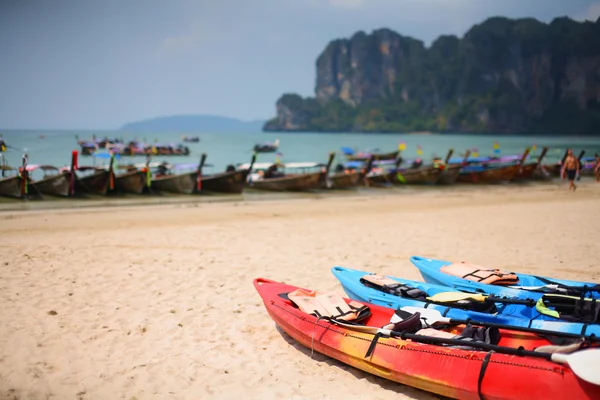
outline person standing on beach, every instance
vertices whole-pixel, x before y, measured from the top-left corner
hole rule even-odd
[[[600,155],[596,153],[595,156],[595,161],[596,163],[594,167],[594,170],[597,182],[600,182]]]
[[[579,161],[575,158],[571,149],[569,149],[565,160],[563,164],[561,176],[564,177],[566,171],[567,178],[569,181],[569,190],[573,189],[574,192],[576,190],[576,186],[574,183],[576,176],[579,172]]]

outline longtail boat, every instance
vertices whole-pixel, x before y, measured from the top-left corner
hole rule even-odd
[[[147,157],[147,162],[144,164],[120,166],[119,169],[126,169],[126,172],[115,176],[114,180],[116,191],[123,193],[142,194],[146,188],[150,188],[151,184],[150,157]]]
[[[527,148],[521,157],[520,162],[516,164],[501,165],[495,166],[494,160],[490,158],[476,159],[477,165],[467,165],[462,168],[456,182],[473,183],[483,183],[487,184],[507,182],[512,180],[519,172],[524,161],[527,157],[531,148]]]
[[[185,169],[186,166],[170,165],[165,162],[156,166],[154,175],[151,180],[151,190],[159,192],[166,192],[180,194],[189,194],[193,193],[196,185],[195,172],[191,172],[177,173],[177,170]]]
[[[5,165],[0,165],[0,196],[15,198],[22,198],[22,190],[23,178],[17,173],[18,169]],[[9,176],[9,173],[14,175]]]
[[[84,193],[96,195],[104,195],[108,192],[110,184],[111,172],[104,167],[96,166],[79,166],[77,169],[77,176],[75,182],[75,193],[78,194]]]
[[[401,152],[399,150],[390,152],[380,153],[376,153],[367,151],[363,152],[356,152],[352,148],[346,147],[342,147],[341,149],[346,156],[348,161],[360,161],[367,162],[371,157],[375,161],[395,160]]]
[[[340,164],[337,166],[335,172],[328,174],[323,182],[323,188],[336,190],[345,189],[356,187],[361,184],[371,169],[374,161],[372,156],[363,168],[352,168],[354,169],[346,168]]]
[[[256,154],[252,155],[251,163],[236,167],[231,165],[227,167],[225,172],[203,175],[204,160],[206,159],[206,154],[202,154],[202,158],[196,176],[196,184],[195,193],[201,194],[214,193],[218,193],[241,194],[245,188],[247,179],[253,167],[256,160]]]
[[[60,171],[58,167],[47,165],[35,165],[27,165],[26,168],[29,178],[30,194],[39,196],[42,195],[63,196],[65,197],[69,195],[70,187],[69,174],[64,171]],[[31,178],[32,173],[39,170],[43,171],[44,174],[42,178],[35,180]]]
[[[334,154],[330,154],[329,163],[325,164],[310,162],[284,163],[286,164],[274,163],[267,163],[255,164],[253,168],[260,172],[249,175],[249,181],[246,187],[258,190],[277,191],[292,191],[296,192],[316,190],[320,188],[325,177],[328,173],[333,159]],[[321,169],[317,172],[303,172],[297,173],[279,172],[280,167],[283,171],[296,170],[302,170]]]
[[[421,160],[415,160],[410,168],[400,168],[396,169],[394,183],[409,184],[436,184],[445,167],[445,163],[441,163],[441,159],[437,159],[430,165],[423,165]],[[445,161],[449,160],[453,150],[450,149]]]
[[[371,187],[387,187],[395,183],[397,179],[396,172],[399,166],[403,161],[401,157],[397,157],[395,161],[391,164],[390,160],[377,161],[373,161],[373,166],[369,172],[365,177],[365,185]]]
[[[444,163],[444,169],[439,175],[436,184],[451,184],[455,183],[460,173],[461,168],[465,165],[471,151],[467,149],[462,160],[458,160],[458,162],[452,162],[451,157],[454,151],[451,149]]]
[[[273,142],[268,142],[260,143],[256,144],[253,148],[254,152],[259,153],[269,153],[277,151],[277,150],[279,146],[279,139],[277,139]]]
[[[546,154],[548,150],[548,147],[544,147],[541,152],[536,161],[532,162],[528,162],[521,165],[521,167],[519,171],[513,179],[513,181],[517,181],[528,180],[536,178],[543,178],[543,175],[536,173],[540,168],[541,163]]]

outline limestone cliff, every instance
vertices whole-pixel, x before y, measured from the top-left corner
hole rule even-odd
[[[289,93],[277,101],[277,118],[265,123],[264,130],[357,131],[403,131],[414,130],[484,132],[508,132],[600,134],[600,21],[580,23],[566,18],[559,18],[547,24],[531,19],[514,20],[496,17],[474,26],[460,39],[454,36],[441,36],[427,49],[422,42],[383,28],[369,34],[359,32],[349,38],[332,41],[317,59],[315,97],[305,99]]]

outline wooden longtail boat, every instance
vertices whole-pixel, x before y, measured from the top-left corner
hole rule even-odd
[[[111,176],[111,171],[103,167],[93,166],[81,166],[77,168],[75,183],[75,194],[105,195],[109,189],[109,185]],[[77,172],[90,172],[89,174],[80,176]]]
[[[201,194],[212,193],[218,193],[241,194],[245,188],[247,179],[253,167],[256,160],[256,154],[253,155],[250,163],[242,168],[237,169],[231,165],[225,172],[205,175],[201,172],[207,155],[203,153],[199,168],[199,172],[196,176],[196,184],[195,193]]]
[[[351,148],[343,147],[342,149],[346,155],[348,161],[360,161],[367,162],[371,157],[375,161],[395,160],[399,155],[401,151],[395,151],[384,153],[375,153],[363,152],[355,153]]]
[[[190,194],[194,191],[196,184],[194,177],[194,173],[183,173],[181,174],[176,174],[158,175],[154,178],[152,178],[151,185],[151,190],[159,192],[167,192],[179,194]]]
[[[41,195],[68,196],[70,187],[69,176],[68,172],[60,171],[57,167],[46,165],[27,165],[26,169],[30,178],[29,186],[32,188],[28,191],[33,195]],[[30,177],[32,172],[37,170],[40,170],[44,172],[44,176],[40,179],[34,180]],[[55,173],[48,173],[50,172],[57,172]]]
[[[495,166],[491,166],[486,164],[473,166],[468,165],[462,168],[456,182],[473,183],[483,183],[487,184],[507,182],[512,180],[519,172],[524,161],[527,157],[531,148],[527,148],[523,154],[519,164],[515,164]]]
[[[323,188],[337,190],[346,189],[356,187],[364,181],[366,174],[368,174],[372,167],[374,160],[372,156],[365,167],[360,169],[346,169],[341,165],[338,166],[337,171],[326,176],[322,184]]]
[[[141,165],[130,165],[118,167],[121,169],[127,169],[125,173],[115,176],[114,179],[115,188],[117,192],[123,193],[142,194],[146,188],[150,188],[151,183],[150,168],[150,157],[148,156],[145,164]]]
[[[329,161],[326,165],[315,163],[298,163],[274,164],[262,164],[260,169],[265,169],[264,175],[261,177],[256,174],[250,175],[250,180],[246,187],[258,190],[277,191],[292,191],[297,192],[314,190],[320,188],[325,177],[328,173],[332,162],[334,154],[330,154]],[[280,165],[284,169],[306,169],[324,167],[322,171],[318,172],[313,172],[293,174],[281,174],[276,171]]]
[[[544,176],[540,174],[536,174],[536,172],[540,167],[542,159],[544,158],[549,148],[544,147],[540,155],[536,161],[522,164],[522,165],[519,171],[513,179],[513,181],[520,181],[533,179],[537,177],[541,179]]]
[[[0,169],[1,173],[0,178],[0,196],[15,198],[22,198],[22,190],[23,178],[17,174],[17,169],[6,165],[0,165]],[[7,176],[9,171],[15,174],[14,176]]]
[[[395,162],[392,169],[386,170],[380,172],[376,170],[372,169],[365,177],[365,186],[381,187],[385,187],[389,186],[395,182],[397,178],[396,171],[401,163],[403,161],[401,157],[398,157]]]
[[[451,184],[455,183],[460,173],[461,168],[465,165],[471,151],[470,150],[466,150],[463,160],[459,163],[450,163],[451,156],[453,152],[452,148],[446,159],[445,163],[445,167],[443,171],[439,175],[436,184]]]

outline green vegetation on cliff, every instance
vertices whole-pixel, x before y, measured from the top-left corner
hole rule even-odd
[[[294,94],[285,94],[277,102],[277,117],[264,124],[264,130],[341,132],[346,131],[376,132],[429,131],[563,133],[600,134],[600,21],[580,23],[566,18],[557,18],[548,25],[531,18],[517,20],[495,17],[473,27],[460,39],[454,36],[441,36],[427,49],[420,41],[400,35],[387,29],[378,30],[369,35],[359,32],[351,38],[332,41],[318,58],[315,98],[303,98]]]

